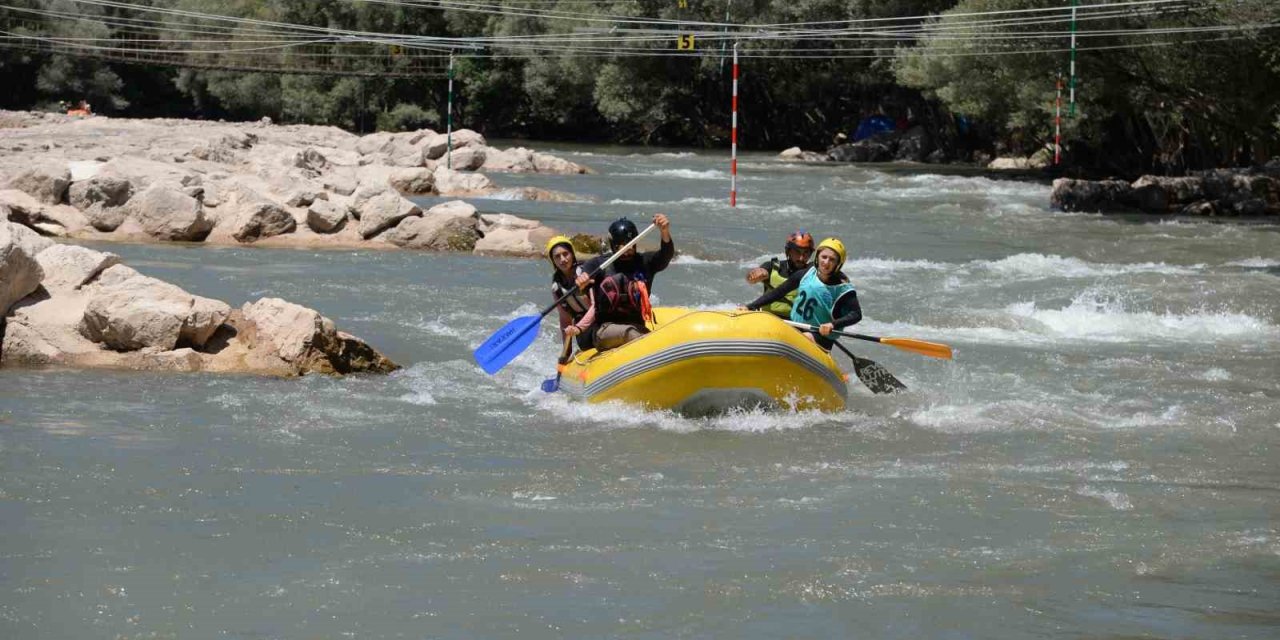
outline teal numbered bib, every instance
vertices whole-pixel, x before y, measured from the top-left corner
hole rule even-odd
[[[826,285],[818,276],[817,266],[810,268],[801,281],[791,312],[791,320],[819,326],[832,321],[834,308],[840,297],[856,290],[851,283],[842,283],[834,285]]]

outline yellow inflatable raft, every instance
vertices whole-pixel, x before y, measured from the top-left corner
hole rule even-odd
[[[657,321],[648,335],[615,349],[598,354],[594,349],[583,351],[561,369],[560,389],[574,397],[592,403],[617,400],[656,409],[670,409],[686,415],[708,415],[736,408],[770,407],[837,411],[845,408],[848,378],[825,351],[771,314],[765,312],[697,310],[661,307],[654,309]]]

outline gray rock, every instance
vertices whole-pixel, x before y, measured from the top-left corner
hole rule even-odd
[[[54,293],[74,291],[92,280],[109,267],[120,263],[120,258],[115,254],[97,251],[76,245],[56,244],[40,252],[37,258],[44,272],[43,285],[47,290]]]
[[[87,180],[71,183],[68,194],[69,203],[74,207],[84,210],[96,204],[105,207],[119,207],[125,204],[132,196],[132,185],[127,179],[111,176],[100,175]]]
[[[1134,202],[1132,186],[1127,182],[1120,180],[1091,181],[1061,178],[1054,180],[1050,198],[1052,206],[1065,211],[1106,212],[1115,212],[1132,211]]]
[[[199,241],[204,239],[212,229],[213,224],[205,215],[201,202],[183,192],[177,187],[157,182],[129,201],[128,205],[130,217],[137,221],[148,234],[158,239],[178,241]]]
[[[320,233],[332,233],[341,229],[347,220],[349,209],[345,204],[340,204],[325,200],[315,200],[308,209],[307,218],[307,224],[313,230]]]
[[[193,303],[193,297],[178,287],[155,279],[138,275],[114,286],[95,287],[87,304],[81,325],[81,333],[87,338],[116,351],[133,351],[149,347],[156,347],[162,350],[172,350],[177,344]]]
[[[443,204],[433,207],[420,217],[411,217],[404,220],[384,236],[387,241],[403,248],[443,251],[472,251],[481,236],[479,228],[479,217],[474,207],[464,202],[458,201]]]
[[[44,276],[44,272],[35,255],[31,254],[27,244],[17,237],[12,229],[18,225],[8,222],[0,222],[0,318],[4,317],[13,305],[35,291],[39,286]]]
[[[266,238],[287,233],[291,233],[296,230],[296,221],[290,213],[278,205],[267,202],[258,202],[243,207],[233,224],[232,236],[239,242],[250,243]]]
[[[360,223],[358,229],[361,236],[367,239],[377,235],[386,229],[396,226],[406,217],[422,215],[422,210],[411,202],[392,191],[386,191],[370,198],[358,207]]]
[[[71,172],[65,164],[50,162],[44,162],[24,169],[9,179],[7,184],[7,188],[20,190],[36,198],[43,203],[55,205],[64,202],[71,182]]]

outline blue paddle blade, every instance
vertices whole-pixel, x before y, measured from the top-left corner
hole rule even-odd
[[[500,370],[529,346],[537,335],[536,329],[540,323],[542,316],[522,316],[511,321],[488,338],[474,353],[475,360],[485,372],[491,375]]]
[[[544,380],[541,385],[541,391],[548,393],[555,393],[558,389],[560,376],[558,375],[555,377]]]

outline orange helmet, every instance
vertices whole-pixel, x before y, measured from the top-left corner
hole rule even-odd
[[[786,242],[785,249],[789,251],[793,249],[806,253],[812,253],[814,249],[814,241],[812,236],[804,230],[798,230],[789,235]]]

